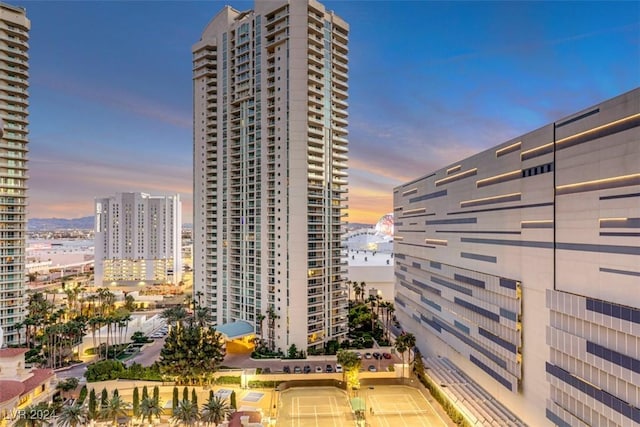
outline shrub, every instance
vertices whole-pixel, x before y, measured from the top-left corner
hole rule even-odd
[[[85,374],[88,382],[105,381],[119,378],[120,374],[126,370],[122,362],[113,360],[103,360],[89,365]]]

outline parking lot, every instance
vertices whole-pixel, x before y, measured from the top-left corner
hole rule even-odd
[[[329,365],[332,372],[336,373],[337,363],[336,356],[309,356],[303,360],[299,359],[295,360],[267,359],[251,359],[249,354],[227,354],[223,363],[226,367],[241,368],[261,368],[263,373],[288,373],[296,373],[296,366],[300,373],[305,373],[305,366],[308,366],[307,373],[329,372],[328,367]],[[370,349],[368,350],[353,350],[361,353],[362,371],[376,372],[374,371],[384,372],[388,371],[388,366],[401,362],[398,356],[389,352],[388,349]],[[379,358],[374,358],[374,353],[379,353]],[[382,355],[387,352],[387,359]]]

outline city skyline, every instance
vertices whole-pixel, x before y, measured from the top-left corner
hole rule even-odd
[[[599,101],[635,88],[640,83],[639,7],[638,3],[525,3],[325,2],[326,6],[350,22],[350,138],[350,222],[373,222],[392,209],[392,187],[452,162]],[[129,3],[29,2],[11,4],[25,7],[32,23],[30,56],[31,68],[29,217],[77,217],[91,215],[94,198],[121,190],[180,194],[184,204],[184,222],[191,222],[192,186],[191,47],[208,21],[227,3],[239,10],[251,9],[253,2],[139,2]]]

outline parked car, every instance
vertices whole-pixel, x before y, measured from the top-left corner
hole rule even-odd
[[[356,355],[358,359],[362,359],[362,354],[360,352],[356,352]]]
[[[302,371],[300,367],[299,366],[295,366],[294,369],[294,373],[297,374],[302,373]]]
[[[310,365],[305,365],[303,369],[304,373],[307,374],[311,372],[311,368]]]
[[[381,353],[378,352],[374,352],[373,354],[373,358],[378,360],[381,359],[382,359],[382,357]]]
[[[384,354],[383,352],[383,358],[386,359],[391,359],[392,357],[390,353],[385,352]]]
[[[366,358],[364,359],[370,359],[372,358],[372,354],[370,352],[366,352],[368,353],[365,353],[364,357]]]
[[[373,365],[369,365],[368,370],[370,372],[376,372],[377,370],[375,366]]]
[[[283,366],[283,372],[289,374],[287,373],[291,373],[291,370],[289,366],[288,365],[284,365],[286,366]]]
[[[326,368],[325,372],[330,373],[334,372],[333,371],[333,368],[331,364],[327,364],[326,367]]]
[[[337,373],[341,373],[343,372],[343,368],[342,365],[338,364],[336,364],[335,371]]]
[[[316,366],[315,369],[315,373],[322,373],[323,371],[322,367],[320,366]]]

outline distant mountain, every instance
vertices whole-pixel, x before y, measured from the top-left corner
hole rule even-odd
[[[85,217],[72,219],[56,218],[34,218],[28,219],[27,228],[28,231],[50,231],[70,229],[82,229],[86,230],[94,228],[94,217],[92,216]]]

